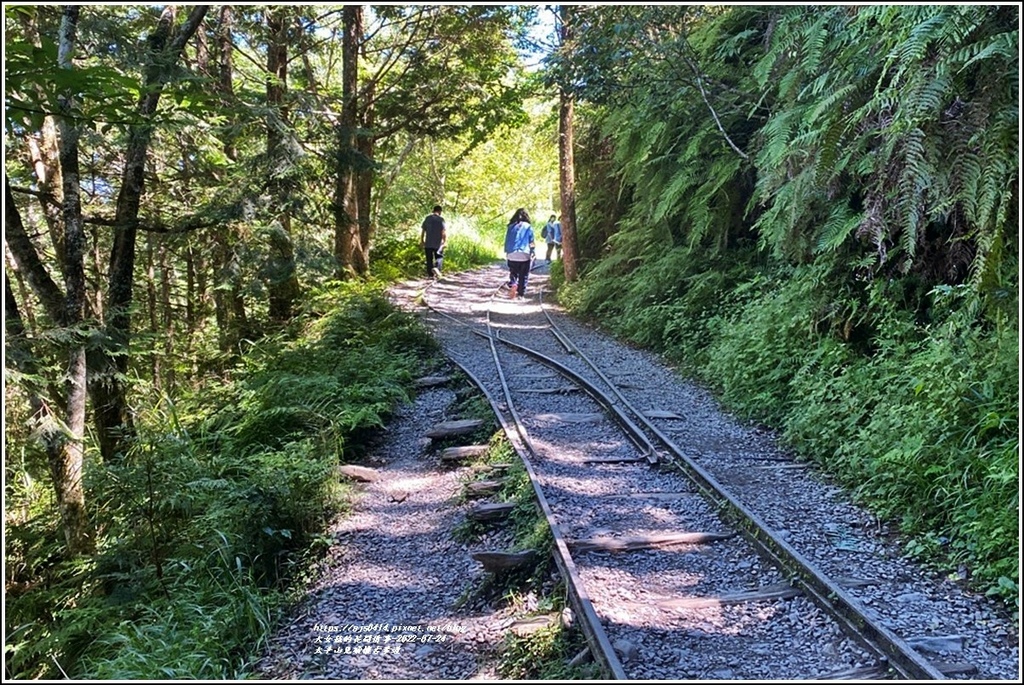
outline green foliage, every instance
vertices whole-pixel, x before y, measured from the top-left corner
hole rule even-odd
[[[558,190],[557,153],[555,146],[553,107],[549,101],[528,100],[520,105],[528,116],[527,120],[504,126],[481,141],[468,136],[445,141],[408,139],[404,163],[387,180],[380,210],[381,229],[374,247],[374,260],[387,261],[382,252],[395,253],[385,245],[396,241],[405,246],[402,253],[412,257],[407,263],[415,269],[423,259],[416,259],[421,219],[433,204],[442,204],[449,227],[449,259],[457,260],[450,263],[456,271],[478,263],[475,253],[486,253],[490,260],[503,256],[504,226],[516,207],[527,207],[538,229],[557,203]]]
[[[504,233],[502,229],[494,225],[482,226],[458,217],[454,219],[448,219],[447,244],[445,249],[442,270],[447,273],[457,272],[491,264],[502,255]],[[401,278],[422,278],[425,270],[424,252],[419,240],[418,228],[415,234],[395,235],[379,244],[372,254],[371,270],[377,278],[384,280],[397,280]]]
[[[1017,65],[999,57],[1006,42],[1017,43],[1017,31],[1011,14],[994,7],[933,7],[926,8],[873,8],[851,13],[840,7],[824,11],[791,8],[782,12],[770,46],[755,67],[761,85],[768,88],[776,77],[775,112],[758,134],[758,203],[768,208],[757,223],[763,243],[780,255],[800,259],[842,243],[843,235],[860,237],[875,257],[874,267],[888,274],[917,271],[934,283],[965,280],[969,273],[959,245],[964,238],[985,246],[1007,230],[1005,203],[1014,201],[1019,165],[1006,155],[1018,145],[1016,133],[1003,126],[1017,117]],[[977,252],[970,270],[976,275],[995,267],[986,249]],[[826,212],[834,216],[829,229],[814,242],[813,237]]]
[[[786,440],[848,486],[881,517],[896,521],[905,534],[944,541],[940,546],[911,547],[932,552],[929,560],[946,568],[962,564],[971,569],[976,586],[1015,603],[1018,578],[1018,408],[1016,391],[1018,334],[1014,326],[999,326],[988,331],[965,323],[962,316],[921,328],[911,314],[892,306],[892,296],[879,287],[870,294],[871,354],[836,336],[815,334],[807,305],[815,300],[813,278],[799,274],[766,292],[710,332],[714,339],[703,373],[721,388],[722,399],[741,414],[783,427]]]
[[[139,418],[139,440],[122,462],[90,465],[87,482],[98,528],[105,532],[97,556],[85,564],[60,560],[56,521],[41,516],[10,527],[7,557],[24,592],[7,599],[8,665],[14,677],[53,677],[61,667],[72,677],[114,679],[241,678],[275,620],[289,579],[294,576],[303,551],[343,506],[345,494],[334,468],[362,442],[360,434],[381,427],[396,404],[406,400],[422,359],[431,357],[436,345],[411,316],[392,308],[378,284],[351,284],[316,294],[290,333],[266,339],[251,348],[230,380],[218,379],[173,403],[168,399]]]
[[[564,628],[560,623],[523,636],[518,636],[511,632],[507,634],[500,648],[498,673],[504,678],[516,680],[590,680],[599,678],[601,674],[597,665],[593,663],[569,668],[568,662],[579,652],[587,646],[579,628],[571,630]]]
[[[577,50],[559,57],[559,73],[575,82],[583,121],[579,162],[581,280],[559,288],[560,302],[632,341],[657,350],[715,386],[730,409],[781,427],[790,443],[856,489],[858,496],[913,537],[912,549],[945,568],[963,564],[976,587],[1017,603],[1018,502],[1017,425],[1018,220],[1019,184],[1017,10],[997,6],[737,7],[724,8],[626,7],[581,14]]]
[[[559,288],[559,301],[572,309],[599,320],[602,324],[630,341],[662,352],[675,361],[693,370],[703,363],[710,340],[709,329],[713,323],[735,309],[743,296],[737,288],[741,282],[749,278],[750,269],[756,262],[756,255],[749,251],[704,259],[685,246],[669,250],[652,251],[643,265],[628,275],[614,272],[623,268],[623,261],[612,257],[596,262],[585,280]],[[630,254],[625,247],[614,254]]]

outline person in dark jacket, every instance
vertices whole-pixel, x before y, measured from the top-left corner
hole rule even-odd
[[[424,249],[426,262],[427,278],[440,278],[441,259],[443,258],[443,251],[446,241],[446,224],[441,214],[443,208],[439,205],[435,205],[432,213],[425,218],[421,226],[421,244]]]

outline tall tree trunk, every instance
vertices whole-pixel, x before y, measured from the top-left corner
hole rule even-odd
[[[157,282],[156,271],[156,251],[153,234],[146,234],[146,298],[149,329],[149,334],[154,344],[150,345],[150,357],[152,381],[155,390],[159,391],[161,387],[161,355],[155,343],[158,338],[160,329],[158,318],[158,310],[156,286]]]
[[[36,317],[33,305],[29,296],[29,289],[23,275],[17,266],[17,262],[14,258],[9,249],[5,249],[5,275],[12,274],[17,287],[17,295],[24,304],[24,314],[19,314],[19,321],[22,322],[23,328],[36,329]],[[23,325],[27,322],[27,326]]]
[[[50,466],[68,549],[71,555],[89,554],[95,550],[92,531],[86,514],[82,472],[83,467],[87,377],[84,318],[86,300],[85,263],[86,240],[81,206],[79,180],[79,131],[77,121],[70,116],[74,108],[73,96],[69,94],[61,99],[61,114],[58,120],[60,135],[59,159],[62,173],[65,269],[65,298],[62,322],[68,343],[65,383],[66,410],[64,421],[66,432],[60,437],[58,454],[50,453]],[[79,9],[76,5],[65,8],[61,23],[57,65],[62,69],[72,69]]]
[[[92,299],[90,303],[92,318],[98,321],[104,321],[104,293],[99,284],[103,282],[103,256],[99,238],[100,234],[100,228],[94,225],[90,232],[92,247],[90,265],[94,286],[91,292]]]
[[[28,135],[29,151],[40,194],[42,209],[56,254],[58,264],[63,268],[64,256],[64,230],[62,222],[63,185],[59,163],[59,148],[57,126],[52,116],[45,116],[38,141],[34,135]],[[42,47],[38,29],[36,13],[20,12],[16,14],[20,18],[26,39],[38,48]],[[41,100],[46,96],[40,92]]]
[[[217,89],[226,108],[230,109],[233,104],[233,44],[232,40],[233,24],[233,15],[231,6],[226,5],[221,7],[217,28],[218,68]],[[225,137],[224,150],[226,156],[233,161],[237,160],[237,152],[231,137]]]
[[[171,252],[165,240],[160,240],[157,251],[161,285],[160,298],[162,313],[162,334],[164,338],[163,358],[161,364],[164,370],[164,381],[169,392],[173,393],[176,380],[174,358],[174,347],[176,339],[176,325],[177,318],[174,314],[173,291],[175,273],[170,261]]]
[[[33,384],[27,383],[22,386],[26,393],[32,418],[45,451],[55,492],[59,499],[66,490],[57,483],[66,469],[62,468],[63,461],[61,421],[54,414],[55,408],[63,412],[63,401],[55,403],[44,398]],[[19,306],[12,289],[9,277],[5,271],[5,363],[27,377],[37,377],[39,373],[36,357],[29,340]],[[62,531],[70,551],[72,542],[83,536],[87,542],[90,536],[75,534],[64,521],[63,510],[57,500],[62,519]],[[84,509],[84,492],[82,497],[72,496],[73,501],[80,501]]]
[[[195,237],[191,235],[186,246],[186,309],[185,313],[186,331],[185,350],[190,353],[195,349],[196,338],[200,331],[203,322],[207,321],[209,314],[209,295],[207,285],[207,262],[202,251],[195,248]]]
[[[239,263],[239,258],[230,230],[215,234],[215,258],[218,264],[215,279],[218,284],[214,289],[215,313],[218,326],[220,350],[233,356],[239,355],[239,344],[241,340],[252,335],[250,329],[244,300],[241,293],[241,269]]]
[[[41,260],[35,247],[26,231],[12,194],[8,177],[5,174],[4,229],[4,240],[22,276],[27,282],[49,317],[56,325],[60,325],[63,316],[64,294],[59,286],[53,279]]]
[[[356,140],[358,96],[358,68],[359,46],[363,31],[363,7],[358,5],[345,5],[343,11],[342,112],[336,134],[337,149],[334,200],[336,275],[340,280],[359,273],[356,260],[360,260],[364,250],[360,242],[358,197],[355,177],[356,172],[357,144]]]
[[[103,458],[108,461],[124,454],[127,442],[134,433],[133,422],[127,400],[126,375],[128,369],[136,237],[138,228],[138,217],[144,186],[145,163],[155,124],[153,120],[164,85],[169,81],[186,43],[191,39],[209,8],[205,6],[194,6],[181,28],[175,32],[176,12],[174,6],[165,6],[156,29],[148,37],[147,63],[143,80],[142,94],[137,109],[140,123],[130,126],[121,184],[116,202],[114,238],[111,253],[107,297],[105,305],[105,346],[98,351],[91,365],[96,370],[89,383],[95,414],[98,441]]]
[[[279,168],[291,166],[291,161],[281,164],[289,154],[285,148],[285,140],[288,118],[288,110],[285,98],[287,83],[287,49],[289,37],[288,20],[290,9],[286,6],[271,8],[266,12],[269,35],[267,54],[267,79],[266,94],[268,107],[267,130],[267,155],[270,165],[269,192],[281,209],[276,217],[281,229],[271,231],[269,242],[269,271],[268,282],[270,319],[281,324],[291,318],[294,302],[299,293],[291,231],[290,203],[291,181],[279,175]]]
[[[574,115],[574,95],[569,84],[561,84],[559,91],[560,99],[559,116],[560,198],[561,202],[562,250],[563,265],[566,281],[572,282],[578,279],[577,261],[576,216],[575,206],[574,139],[573,119]],[[560,9],[561,19],[561,46],[563,50],[570,50],[573,36],[573,25],[575,9],[571,6],[562,5]]]
[[[84,351],[81,331],[72,330],[69,335],[60,336],[70,340],[65,368],[66,378],[63,387],[49,386],[46,399],[33,388],[27,388],[30,405],[45,449],[67,548],[72,555],[87,554],[93,550],[93,535],[86,516],[84,491],[81,479],[81,437],[84,431],[85,396],[80,392],[85,380]],[[46,270],[29,239],[5,176],[5,238],[20,275],[24,277],[56,327],[66,326],[65,317],[73,316],[83,300],[76,301],[65,296]],[[32,377],[38,374],[36,359],[27,340],[23,320],[5,272],[5,341],[8,357],[18,370]],[[70,283],[75,289],[84,281],[74,269],[68,270],[65,264],[64,272],[71,274]],[[74,194],[69,209],[74,208],[78,195]],[[75,135],[66,138],[74,147]],[[72,242],[73,248],[81,244],[80,239]],[[77,327],[82,326],[80,311]],[[76,425],[79,433],[72,433]]]
[[[235,249],[237,230],[230,222],[223,230],[214,233],[213,265],[214,283],[213,294],[215,318],[218,328],[218,340],[220,350],[233,356],[239,353],[238,343],[248,334],[248,323],[244,300],[241,293],[241,281],[237,255]],[[216,33],[217,37],[218,69],[217,88],[224,106],[229,111],[234,104],[233,83],[233,15],[231,6],[221,6]],[[233,161],[237,161],[237,152],[232,136],[224,139],[224,156]]]
[[[375,139],[373,133],[375,122],[373,103],[375,95],[372,82],[366,91],[364,101],[368,104],[364,106],[361,126],[362,132],[357,138],[357,146],[359,154],[359,163],[356,180],[356,194],[358,207],[359,243],[360,249],[359,258],[353,265],[357,273],[365,276],[369,271],[370,251],[374,233],[373,216],[371,210],[372,195],[375,173],[372,163],[375,152]]]

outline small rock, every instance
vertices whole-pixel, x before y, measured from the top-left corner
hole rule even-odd
[[[922,593],[914,592],[899,595],[895,599],[895,601],[903,603],[908,603],[927,600],[927,597]]]
[[[636,645],[632,642],[628,640],[620,638],[613,643],[613,647],[624,662],[631,662],[637,660],[639,657],[639,651]]]

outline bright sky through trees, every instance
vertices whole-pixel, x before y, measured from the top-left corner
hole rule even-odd
[[[525,60],[526,67],[530,71],[534,71],[540,68],[544,59],[554,50],[557,44],[556,27],[557,5],[538,5],[536,15],[530,29],[528,37],[530,44],[527,49],[519,49]]]

